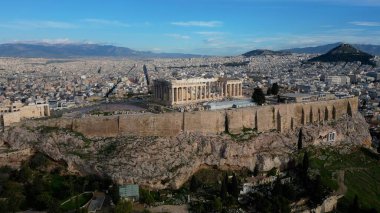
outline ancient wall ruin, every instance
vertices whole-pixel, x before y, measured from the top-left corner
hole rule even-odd
[[[49,105],[47,104],[42,104],[38,105],[32,105],[24,106],[12,112],[4,113],[0,115],[1,117],[1,125],[4,126],[9,126],[13,124],[13,123],[17,123],[21,121],[23,119],[35,118],[39,118],[47,116],[50,116],[50,112]]]
[[[135,136],[158,136],[162,137],[178,135],[181,131],[190,132],[196,132],[216,134],[227,131],[233,134],[239,133],[245,128],[255,129],[259,132],[264,132],[274,130],[284,132],[296,129],[303,125],[332,120],[340,118],[344,115],[351,115],[357,112],[358,108],[358,100],[355,96],[354,98],[315,102],[272,105],[242,108],[210,111],[184,112],[157,114],[141,114],[131,115],[109,116],[89,117],[74,119],[52,119],[45,121],[41,121],[44,125],[64,128],[68,128],[81,133],[89,137],[110,137],[134,135]]]

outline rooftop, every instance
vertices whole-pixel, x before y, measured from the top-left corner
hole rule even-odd
[[[120,197],[139,197],[139,186],[135,184],[130,184],[132,185],[128,185],[120,186],[119,189],[119,193]]]
[[[290,97],[292,98],[307,97],[313,96],[313,94],[297,93],[286,93],[281,95],[282,96]]]

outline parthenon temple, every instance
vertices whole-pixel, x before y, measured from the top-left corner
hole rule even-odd
[[[209,78],[205,79],[201,78],[190,78],[192,79],[174,80],[167,81],[169,80],[158,79],[154,81],[153,91],[155,100],[163,104],[172,106],[175,105],[183,105],[214,100],[220,100],[224,98],[231,97],[240,97],[243,95],[242,90],[242,79],[213,78]]]

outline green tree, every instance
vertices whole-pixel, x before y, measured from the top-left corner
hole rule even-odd
[[[114,203],[118,203],[120,199],[119,191],[119,187],[115,184],[112,184],[112,185],[110,189],[110,195],[113,202]]]
[[[260,167],[256,164],[254,169],[253,172],[253,176],[255,176],[256,177],[259,173],[259,168],[257,167]]]
[[[302,145],[303,141],[303,134],[302,129],[301,127],[298,135],[298,140],[297,147],[298,145],[298,150],[301,150],[303,147],[303,143]]]
[[[32,170],[27,163],[23,163],[19,172],[18,173],[18,181],[24,183],[30,183],[33,178],[33,172]]]
[[[76,207],[75,206],[75,211],[76,213],[80,213],[79,195],[78,195],[74,198],[74,202]]]
[[[49,213],[60,213],[63,211],[60,208],[60,203],[62,202],[57,201],[59,200],[53,199],[49,204],[47,211]]]
[[[368,100],[364,99],[363,98],[361,108],[364,109],[368,108],[367,107],[367,101]]]
[[[190,181],[190,191],[192,192],[196,192],[199,186],[199,185],[198,181],[194,175],[193,175]]]
[[[224,128],[225,126],[225,133],[227,133],[228,135],[229,131],[229,120],[227,114],[225,116]]]
[[[264,104],[266,100],[265,101],[265,96],[261,88],[257,87],[258,88],[255,88],[252,96],[252,100],[258,104],[259,105],[260,105]]]
[[[131,201],[120,200],[115,207],[115,211],[113,212],[118,213],[131,213],[133,208],[133,205]]]
[[[227,194],[228,180],[227,174],[226,174],[222,181],[220,193],[221,198],[224,200],[227,198]]]
[[[234,173],[232,178],[231,185],[231,190],[230,194],[235,198],[238,198],[239,194],[238,182],[237,178],[235,174]]]
[[[356,194],[351,205],[350,206],[349,212],[355,213],[360,211],[359,206],[358,196]]]
[[[274,83],[271,88],[271,93],[274,95],[278,95],[279,91],[279,88],[278,83]]]
[[[308,176],[307,175],[307,174],[309,167],[309,161],[308,152],[305,152],[303,157],[302,170],[304,177]]]
[[[7,207],[9,212],[15,212],[19,211],[21,207],[24,203],[25,201],[25,197],[23,193],[23,188],[21,184],[13,181],[8,181],[4,186],[4,195],[7,199]]]
[[[140,202],[143,203],[147,204],[148,205],[152,205],[155,201],[155,200],[151,193],[150,192],[150,191],[144,189],[140,189]]]
[[[320,204],[323,200],[325,195],[326,195],[324,186],[323,185],[321,181],[321,176],[319,175],[317,175],[315,179],[312,183],[311,186],[312,186],[312,190],[310,190],[310,191],[311,202],[314,202],[316,204]]]
[[[272,95],[272,88],[270,87],[268,87],[267,91],[267,95]]]
[[[6,200],[0,200],[0,212],[9,212],[8,208],[8,204]]]
[[[214,211],[219,212],[221,212],[223,207],[222,202],[220,197],[215,197],[213,203],[213,205]]]
[[[29,162],[31,168],[34,169],[45,167],[48,163],[48,158],[46,157],[41,153],[38,153],[36,154],[31,158],[30,163]]]
[[[285,213],[289,213],[291,212],[290,203],[288,199],[287,199],[283,196],[275,196],[274,200],[273,201],[273,210],[271,211],[276,212]]]

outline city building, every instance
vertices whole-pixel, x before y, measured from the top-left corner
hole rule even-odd
[[[124,185],[119,187],[119,195],[121,199],[124,199],[134,201],[138,201],[139,199],[139,185],[134,184],[130,184],[128,185]]]
[[[326,93],[311,94],[299,93],[288,93],[284,94],[281,94],[279,97],[279,101],[283,103],[293,103],[291,102],[298,103],[304,102],[319,101],[323,101],[332,100],[336,99],[336,96],[334,94]]]
[[[245,107],[256,106],[256,103],[252,102],[252,100],[250,99],[244,99],[240,100],[236,100],[228,101],[215,102],[205,103],[202,105],[206,108],[205,109],[211,110],[215,110],[233,108],[240,108]]]
[[[154,99],[158,102],[163,104],[172,106],[179,105],[183,105],[195,103],[204,102],[215,100],[220,100],[226,98],[239,98],[243,96],[242,87],[243,80],[239,79],[215,78],[211,78],[207,79],[203,78],[191,78],[193,79],[173,80],[169,81],[160,79],[154,81],[153,91],[154,95]]]
[[[351,80],[350,77],[346,76],[327,76],[326,78],[325,76],[325,81],[327,84],[328,85],[349,85],[351,84]]]
[[[16,103],[11,103],[3,104],[0,108],[0,125],[1,127],[10,126],[11,124],[19,122],[24,119],[36,118],[47,117],[45,116],[50,116],[50,111],[49,104],[44,103],[34,104],[25,105],[19,102],[14,102]]]
[[[365,75],[367,76],[372,77],[376,80],[374,81],[379,81],[380,79],[380,70],[375,70],[377,71],[369,72]]]

